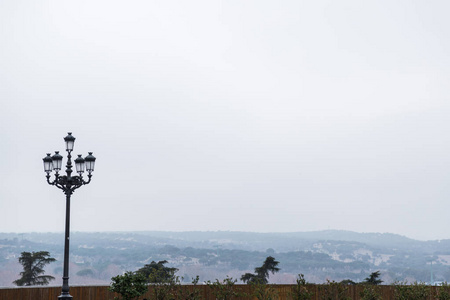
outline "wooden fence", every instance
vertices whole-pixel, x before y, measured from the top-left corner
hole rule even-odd
[[[0,289],[0,300],[56,300],[61,292],[61,287],[25,287],[23,288],[12,288]],[[69,288],[74,300],[110,300],[114,299],[115,294],[108,290],[108,286],[74,286]],[[185,285],[178,287],[186,291],[192,291],[196,288],[200,293],[202,299],[211,300],[216,299],[211,288],[205,285]],[[270,285],[274,290],[279,300],[284,300],[293,299],[288,295],[295,285],[283,285]],[[378,292],[384,300],[394,300],[394,286],[377,286]],[[348,286],[347,294],[352,300],[361,300],[360,293],[364,290],[364,286]],[[308,290],[313,293],[312,300],[321,300],[322,289],[323,285],[308,285]],[[234,285],[233,290],[245,295],[251,295],[253,292],[253,287],[248,285]],[[149,291],[138,300],[146,299],[150,300],[154,299],[152,296],[152,288],[150,286]],[[252,300],[258,298],[251,296],[242,296],[238,297],[233,297],[234,300]],[[431,294],[435,295],[438,287],[428,287],[432,293]],[[430,296],[429,300],[437,299]]]

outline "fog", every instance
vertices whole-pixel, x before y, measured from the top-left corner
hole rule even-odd
[[[450,108],[448,83],[450,78],[450,38],[449,3],[445,1],[148,1],[0,1],[0,215],[0,232],[64,231],[65,195],[46,183],[42,160],[46,153],[65,150],[63,138],[70,131],[76,137],[74,155],[93,151],[97,161],[91,184],[79,188],[72,197],[71,229],[75,231],[184,230],[282,232],[340,229],[361,232],[391,232],[422,240],[450,238],[448,215],[450,208]]]

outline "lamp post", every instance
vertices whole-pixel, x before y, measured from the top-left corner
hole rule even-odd
[[[76,171],[79,175],[72,176],[72,168],[71,153],[73,150],[75,138],[70,131],[64,139],[66,146],[67,156],[66,175],[58,175],[61,169],[63,157],[62,157],[57,150],[53,156],[48,152],[47,155],[43,160],[48,184],[53,185],[62,190],[66,196],[66,209],[65,232],[64,257],[63,279],[62,292],[58,299],[66,300],[74,298],[69,293],[69,248],[70,226],[70,200],[71,196],[76,189],[91,182],[92,172],[93,172],[96,158],[92,155],[92,151],[84,158],[80,155],[74,160],[76,169]],[[55,177],[53,181],[50,180],[50,173],[54,170],[55,172]],[[88,180],[85,181],[82,176],[84,172],[86,168]]]

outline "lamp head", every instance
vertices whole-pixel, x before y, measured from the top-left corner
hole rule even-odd
[[[53,161],[50,153],[47,153],[47,156],[43,158],[44,167],[44,171],[48,174],[52,171],[53,167]]]
[[[86,169],[89,174],[90,174],[94,171],[95,163],[96,158],[91,154],[94,152],[88,152],[89,155],[85,157]]]
[[[85,169],[85,159],[79,154],[77,158],[74,160],[76,168],[77,174],[78,172],[81,176]]]
[[[66,143],[66,151],[71,152],[73,150],[74,146],[75,137],[73,137],[71,132],[68,132],[68,134],[64,139],[64,140]]]
[[[53,168],[57,173],[61,170],[62,162],[63,157],[59,154],[59,151],[55,151],[55,153],[52,157],[53,163]]]

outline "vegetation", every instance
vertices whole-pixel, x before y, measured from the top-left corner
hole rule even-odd
[[[320,286],[321,298],[323,300],[351,300],[351,299],[348,295],[348,286],[334,281],[327,280],[327,283]]]
[[[56,279],[52,276],[48,275],[40,275],[45,273],[43,267],[48,264],[57,260],[49,256],[51,255],[46,251],[40,251],[38,252],[22,252],[19,258],[19,262],[23,267],[23,272],[20,273],[21,277],[20,279],[14,281],[13,283],[19,286],[48,285],[50,281]]]
[[[364,290],[360,293],[361,299],[362,300],[382,300],[382,298],[379,291],[379,287],[376,287],[372,284],[368,284],[370,285],[365,285]]]
[[[292,289],[289,294],[290,299],[295,300],[308,300],[312,298],[313,293],[309,292],[307,287],[307,283],[305,279],[303,274],[298,274],[298,276],[296,280],[296,284]]]
[[[409,284],[405,281],[406,282],[397,282],[394,284],[395,288],[395,300],[428,300],[430,293],[430,287],[424,283],[420,282],[414,282],[413,284]]]
[[[79,271],[75,274],[78,276],[88,276],[90,277],[94,276],[94,272],[90,269],[84,269]]]
[[[71,277],[71,285],[86,284],[90,277],[100,284],[109,284],[111,278],[128,270],[138,270],[144,266],[143,261],[158,263],[165,260],[171,262],[163,266],[182,269],[184,278],[199,274],[201,281],[223,279],[228,274],[240,280],[242,274],[248,272],[252,274],[255,266],[260,266],[267,256],[272,255],[280,262],[283,273],[293,278],[302,270],[306,277],[318,283],[330,278],[338,281],[345,279],[360,283],[374,271],[380,270],[383,284],[390,284],[394,279],[414,281],[430,281],[430,259],[433,260],[433,276],[437,282],[450,279],[450,268],[445,262],[445,256],[450,255],[450,240],[432,241],[415,241],[399,236],[383,234],[360,234],[335,231],[330,232],[279,234],[263,234],[228,232],[198,232],[180,233],[172,232],[84,233],[74,232],[71,238],[71,255],[76,256],[79,262],[72,261],[71,273],[81,275]],[[0,233],[0,286],[9,286],[17,279],[22,268],[13,274],[7,271],[16,263],[21,252],[42,249],[50,252],[54,258],[61,261],[63,256],[61,244],[62,234],[40,233],[10,234]],[[62,274],[62,267],[53,263],[44,267],[46,272],[40,275],[55,275],[50,273]]]
[[[176,282],[174,281],[170,281],[166,282],[162,282],[154,283],[150,285],[152,292],[153,299],[158,300],[163,300],[174,299],[176,295],[177,291],[176,290]]]
[[[379,279],[380,275],[380,271],[378,271],[371,273],[364,281],[363,283],[366,284],[374,285],[378,285],[382,283],[383,281]]]
[[[178,299],[185,300],[201,300],[202,298],[200,291],[197,287],[199,280],[199,276],[196,276],[196,278],[193,278],[191,283],[193,287],[190,289],[181,288],[180,284],[179,287],[177,291],[177,295]]]
[[[217,278],[215,282],[208,281],[206,282],[207,286],[211,288],[216,300],[230,300],[240,296],[242,295],[237,291],[235,287],[235,282],[236,284],[237,280],[227,276],[221,283]]]
[[[122,298],[115,297],[114,300],[129,300],[136,299],[140,296],[146,293],[148,289],[147,285],[147,281],[144,275],[140,273],[134,272],[126,272],[122,275],[119,275],[111,278],[112,282],[109,289],[111,291],[120,294]]]
[[[437,291],[436,299],[439,300],[450,300],[450,285],[446,282],[442,284],[441,284]]]
[[[255,274],[249,273],[245,273],[245,274],[241,276],[241,280],[245,283],[258,284],[266,284],[268,283],[269,271],[273,274],[279,271],[280,269],[276,266],[280,263],[279,262],[275,260],[275,258],[271,256],[268,256],[261,267],[259,267],[255,268]]]
[[[153,261],[149,264],[147,264],[142,268],[137,271],[139,273],[145,276],[149,283],[166,283],[171,282],[175,280],[175,273],[179,270],[176,268],[165,267],[165,264],[169,263],[165,260],[157,262]]]
[[[260,283],[256,282],[251,284],[253,287],[253,291],[252,295],[257,299],[260,300],[273,300],[278,299],[278,295],[274,287],[270,285]]]
[[[151,299],[160,300],[176,300],[174,299],[183,300],[201,300],[202,298],[200,291],[197,287],[199,280],[199,275],[192,279],[192,288],[186,288],[186,286],[182,286],[180,282],[184,279],[178,276],[174,276],[174,277],[166,279],[163,281],[152,283],[151,282],[150,287],[152,292]],[[155,273],[158,271],[154,270],[152,271]],[[152,273],[149,277],[152,278]]]

